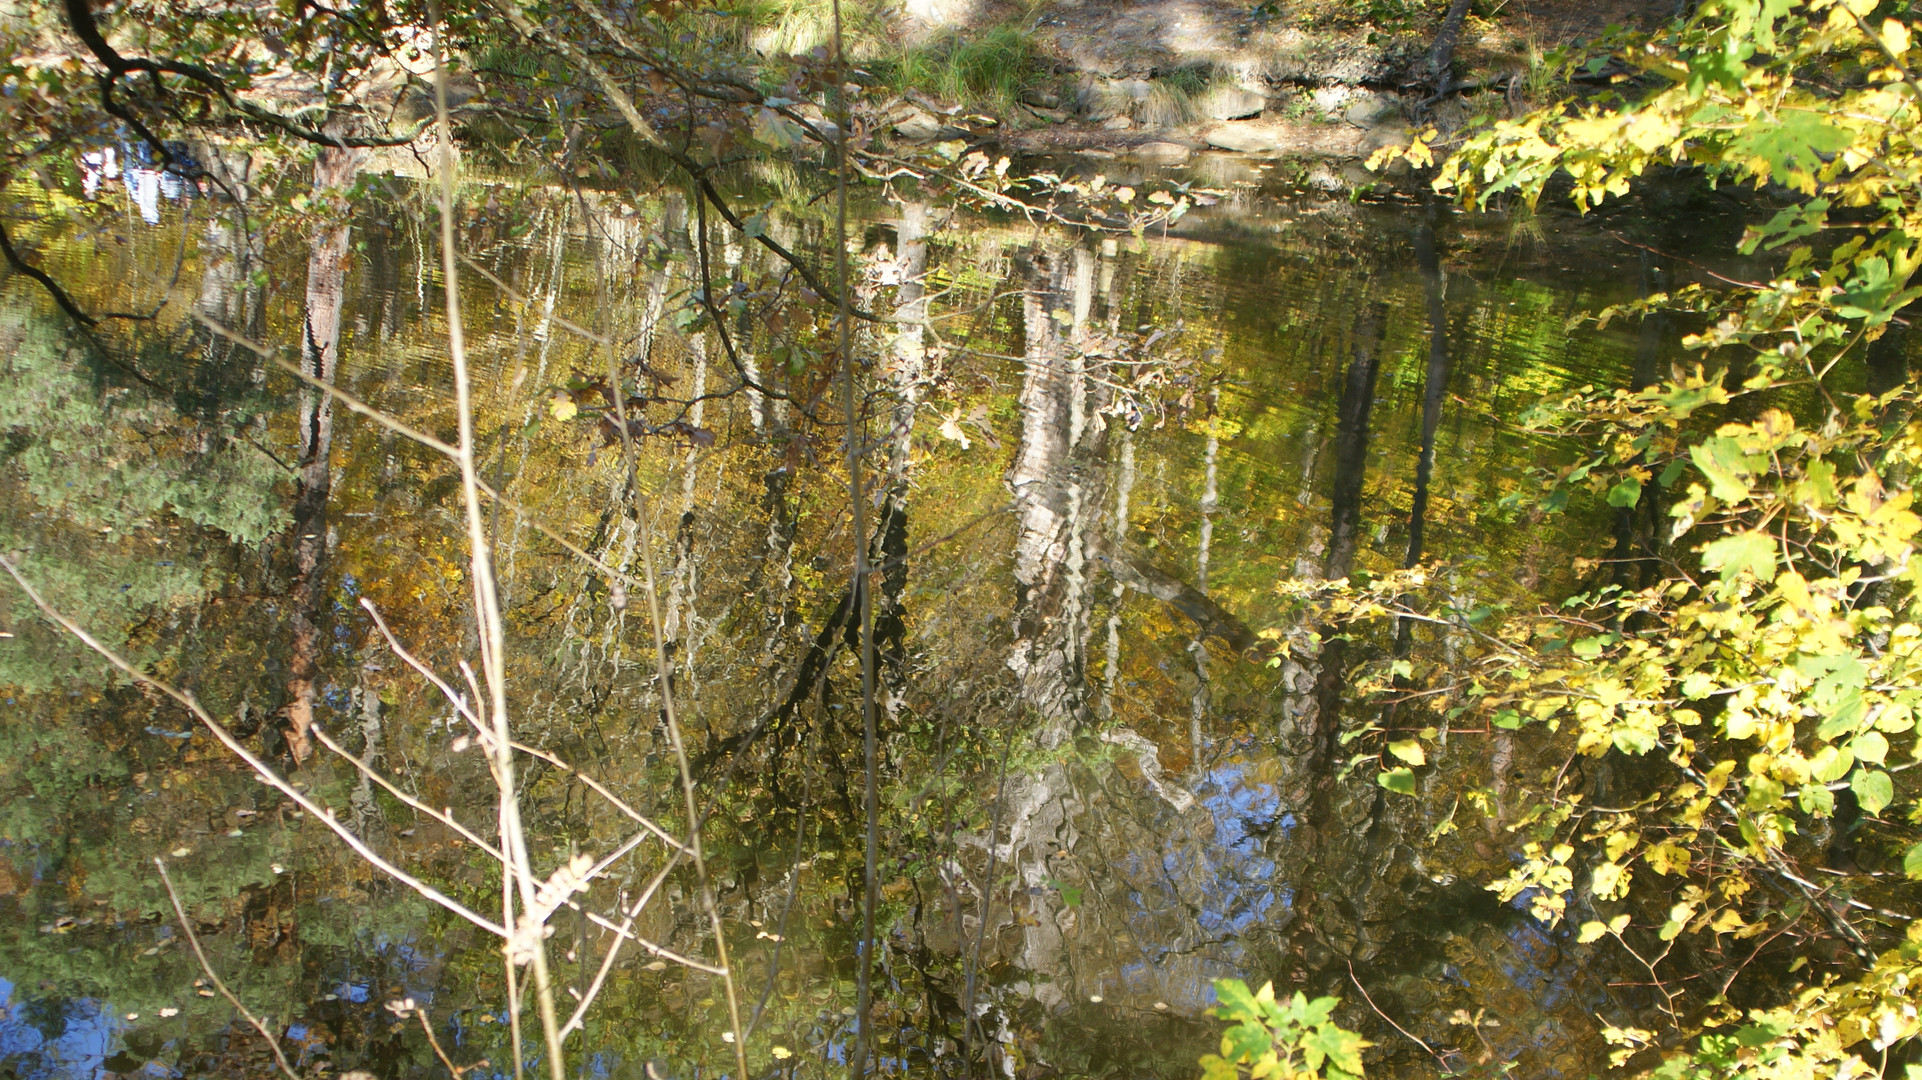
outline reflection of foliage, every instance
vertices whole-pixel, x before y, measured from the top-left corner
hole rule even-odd
[[[9,389],[0,399],[0,429],[6,433],[0,488],[8,491],[9,512],[0,518],[0,548],[25,553],[23,562],[64,606],[96,628],[127,627],[201,596],[205,565],[227,546],[211,529],[240,544],[256,545],[279,527],[282,514],[277,468],[263,454],[220,431],[180,416],[172,404],[140,385],[126,386],[104,377],[25,307],[0,310],[0,339],[8,343],[0,369]],[[74,648],[36,618],[23,618],[10,589],[0,605],[18,638],[0,653],[0,683],[38,689],[81,669]],[[183,523],[204,527],[208,533],[182,528]]]
[[[1271,982],[1252,993],[1241,979],[1221,979],[1214,984],[1220,1003],[1214,1015],[1233,1024],[1222,1036],[1220,1056],[1203,1057],[1203,1080],[1239,1080],[1245,1067],[1251,1080],[1347,1080],[1364,1075],[1360,1051],[1372,1044],[1334,1023],[1332,1014],[1339,1001],[1331,996],[1310,1000],[1298,992],[1285,1001],[1277,999]]]
[[[1479,201],[1508,192],[1532,203],[1557,173],[1572,176],[1576,204],[1591,208],[1657,166],[1696,166],[1717,179],[1776,186],[1803,200],[1748,231],[1742,250],[1780,250],[1779,277],[1719,294],[1695,285],[1624,309],[1639,314],[1671,306],[1706,316],[1711,328],[1686,340],[1713,360],[1641,392],[1588,390],[1551,403],[1528,422],[1587,450],[1581,463],[1544,476],[1534,493],[1553,506],[1578,498],[1606,501],[1643,540],[1564,604],[1479,631],[1482,665],[1471,675],[1436,669],[1435,682],[1458,678],[1495,728],[1540,725],[1579,756],[1639,761],[1632,784],[1602,805],[1563,772],[1515,827],[1530,839],[1523,862],[1492,887],[1548,924],[1583,917],[1577,943],[1622,952],[1645,969],[1659,1009],[1687,1036],[1684,971],[1718,968],[1707,1028],[1739,1020],[1727,998],[1761,992],[1741,976],[1760,957],[1794,970],[1823,959],[1855,977],[1807,991],[1787,1010],[1755,1009],[1733,1034],[1709,1033],[1656,1070],[1669,1077],[1868,1075],[1917,1034],[1909,984],[1917,946],[1889,932],[1908,917],[1886,886],[1899,874],[1922,877],[1916,793],[1895,760],[1916,729],[1922,632],[1910,483],[1922,449],[1910,391],[1845,395],[1830,377],[1916,298],[1922,187],[1915,182],[1918,114],[1907,8],[1861,0],[1768,3],[1722,0],[1660,33],[1624,42],[1616,60],[1652,88],[1634,101],[1611,95],[1494,124],[1443,165],[1436,186]],[[1608,1026],[1617,1065],[1672,1039],[1641,1028]],[[1378,592],[1354,610],[1400,611],[1392,594]],[[1846,227],[1853,238],[1817,247],[1821,232]],[[1768,949],[1781,938],[1800,946],[1792,960]],[[1845,226],[1828,216],[1836,206],[1857,207]]]

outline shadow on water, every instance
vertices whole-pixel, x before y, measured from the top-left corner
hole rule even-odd
[[[1559,453],[1513,425],[1525,405],[1584,383],[1642,385],[1681,327],[1564,331],[1568,317],[1651,287],[1619,243],[1579,226],[1309,198],[1239,187],[1165,237],[1091,237],[907,201],[867,206],[860,241],[861,300],[898,316],[860,343],[873,364],[869,454],[885,753],[878,1061],[905,1075],[1187,1076],[1212,1042],[1212,980],[1230,976],[1344,998],[1340,1017],[1378,1042],[1371,1072],[1426,1076],[1436,1062],[1383,1021],[1391,1017],[1462,1069],[1584,1076],[1600,1051],[1591,1017],[1648,1008],[1598,956],[1481,888],[1511,865],[1542,748],[1516,732],[1454,734],[1411,796],[1385,794],[1342,737],[1371,721],[1401,731],[1450,722],[1431,701],[1383,714],[1348,685],[1354,664],[1387,655],[1460,659],[1468,642],[1407,619],[1376,640],[1317,626],[1274,587],[1437,563],[1457,609],[1565,593],[1571,554],[1641,559],[1656,506],[1537,514],[1502,502]],[[601,558],[631,564],[640,534],[617,500],[620,434],[604,406],[626,394],[657,526],[670,663],[708,777],[724,786],[710,835],[733,950],[758,1008],[752,1050],[781,1075],[831,1075],[850,1051],[860,877],[859,704],[838,436],[806,419],[827,397],[827,325],[760,250],[709,236],[710,270],[728,286],[731,358],[692,300],[701,237],[677,196],[556,192],[493,178],[462,213],[462,246],[518,294],[464,278],[485,474]],[[17,280],[0,319],[13,404],[0,403],[0,542],[65,605],[208,702],[382,849],[482,904],[499,881],[451,836],[305,745],[318,723],[432,804],[483,815],[486,776],[446,705],[412,682],[356,606],[364,596],[443,669],[472,648],[452,481],[428,453],[338,414],[192,323],[138,332],[143,381],[89,362]],[[499,962],[488,943],[372,876],[220,754],[180,713],[108,678],[6,596],[0,599],[0,788],[0,1066],[21,1077],[257,1075],[267,1059],[179,947],[149,860],[168,857],[216,966],[312,1066],[411,1077],[438,1069],[418,1031],[383,1006],[412,995],[475,1075],[509,1075]],[[415,425],[450,427],[437,268],[404,204],[370,201],[349,227],[280,252],[240,251],[235,235],[158,203],[151,230],[187,230],[188,304],[265,341],[306,340],[308,366]],[[495,517],[520,731],[650,809],[674,790],[647,636],[628,604],[509,514]],[[718,1076],[730,1067],[711,981],[634,953],[581,1033],[585,1076]],[[612,847],[623,827],[565,772],[530,763],[526,812],[548,857]],[[695,955],[711,947],[690,880],[674,877],[637,930]],[[825,221],[774,183],[742,188],[788,248],[825,250]],[[553,948],[565,987],[584,990],[607,939],[583,914],[561,914]],[[566,322],[605,328],[632,358],[625,386]],[[585,902],[603,911],[650,871],[659,852],[639,852]],[[202,390],[192,410],[165,379]]]

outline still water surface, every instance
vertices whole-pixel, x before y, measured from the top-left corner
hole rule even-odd
[[[1593,1019],[1649,1006],[1628,976],[1481,888],[1517,857],[1512,823],[1553,761],[1517,732],[1454,731],[1410,798],[1379,791],[1369,762],[1332,786],[1319,780],[1367,745],[1322,747],[1320,713],[1411,730],[1446,722],[1446,699],[1383,709],[1340,700],[1349,668],[1390,655],[1393,634],[1323,653],[1278,584],[1435,564],[1453,613],[1564,595],[1582,585],[1571,559],[1611,554],[1620,521],[1600,501],[1547,516],[1504,498],[1573,453],[1522,432],[1517,417],[1542,398],[1677,358],[1678,326],[1566,327],[1572,315],[1636,297],[1661,269],[1602,225],[1457,217],[1413,206],[1319,198],[1255,175],[1163,235],[1103,237],[903,199],[866,205],[852,246],[862,306],[904,318],[858,334],[881,683],[882,927],[876,1018],[884,1070],[915,1075],[1188,1076],[1213,1042],[1211,980],[1228,976],[1343,997],[1342,1020],[1372,1037],[1371,1072],[1430,1076],[1438,1061],[1382,1021],[1389,1015],[1460,1069],[1585,1077],[1600,1057]],[[625,569],[653,545],[678,705],[714,803],[709,852],[753,1024],[752,1061],[772,1074],[832,1075],[849,1051],[862,858],[858,667],[836,624],[852,548],[829,309],[761,248],[700,236],[684,199],[645,192],[576,193],[476,179],[463,192],[462,248],[500,280],[461,278],[485,476],[574,543]],[[97,300],[168,301],[160,319],[112,340],[122,363],[91,357],[20,278],[5,285],[0,543],[64,610],[209,705],[379,851],[487,911],[499,877],[455,836],[319,752],[296,767],[281,728],[300,709],[416,797],[490,832],[489,781],[452,708],[387,649],[362,601],[444,674],[473,652],[457,482],[434,454],[341,409],[316,445],[316,398],[188,313],[278,346],[299,341],[310,283],[305,242],[256,251],[191,201],[151,209],[108,179],[98,197],[130,199],[125,235],[49,246],[49,264]],[[499,953],[474,930],[381,879],[230,759],[177,707],[115,679],[40,622],[9,586],[0,611],[0,1067],[19,1077],[263,1075],[271,1061],[184,950],[151,860],[166,858],[217,970],[281,1033],[299,1069],[441,1076],[419,1027],[383,1007],[412,996],[457,1064],[509,1076]],[[679,805],[644,612],[510,511],[494,512],[518,737],[593,774],[640,810],[675,822]],[[338,382],[373,405],[444,438],[454,429],[439,272],[419,193],[394,179],[359,204],[340,298]],[[580,1034],[583,1076],[717,1076],[733,1069],[717,984],[630,949]],[[523,778],[537,864],[614,850],[631,828],[567,772],[530,759]],[[737,197],[788,247],[827,264],[824,216],[770,174],[742,179]],[[675,874],[635,928],[662,947],[713,957],[692,878]],[[636,477],[652,526],[639,530],[616,426],[601,416],[609,353],[567,324],[608,334],[635,396]],[[552,952],[571,995],[591,982],[610,935],[578,912],[562,912]],[[641,845],[581,905],[607,915],[662,864],[659,845]],[[1469,662],[1473,635],[1425,623],[1407,645],[1418,662]],[[730,341],[698,315],[703,256]]]

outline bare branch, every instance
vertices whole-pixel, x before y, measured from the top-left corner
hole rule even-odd
[[[279,776],[206,711],[193,696],[142,671],[49,604],[9,559],[0,555],[0,568],[13,578],[46,618],[63,628],[133,680],[157,690],[189,710],[227,749],[252,767],[261,781],[282,793],[317,818],[374,867],[428,899],[486,931],[506,939],[506,929],[471,910],[383,858],[337,820],[332,809],[321,805]]]
[[[184,935],[187,939],[203,971],[216,990],[232,1004],[240,1014],[267,1042],[282,1073],[291,1080],[301,1080],[286,1058],[278,1040],[263,1021],[250,1011],[227,986],[211,965],[198,939],[162,860],[157,857],[153,860],[166,889]]]

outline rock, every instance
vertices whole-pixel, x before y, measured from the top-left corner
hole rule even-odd
[[[1356,98],[1347,108],[1343,114],[1344,119],[1357,126],[1368,128],[1392,119],[1399,119],[1402,112],[1400,100],[1388,95],[1369,94]]]
[[[1350,126],[1276,120],[1244,120],[1215,125],[1204,137],[1209,145],[1218,149],[1254,154],[1269,154],[1281,152],[1332,157],[1352,157],[1357,155],[1361,133]]]
[[[1145,144],[1134,149],[1133,154],[1144,162],[1161,165],[1181,165],[1188,161],[1192,152],[1190,148],[1184,144],[1165,141],[1157,141]]]
[[[1311,105],[1317,112],[1326,117],[1339,116],[1359,96],[1359,92],[1348,86],[1325,86],[1315,89],[1309,96]]]
[[[942,31],[965,26],[977,19],[976,0],[906,0],[903,7],[910,39],[917,42],[931,40]]]
[[[1209,145],[1219,149],[1247,153],[1274,152],[1284,145],[1284,130],[1278,125],[1256,121],[1239,121],[1219,125],[1207,133],[1206,140]]]
[[[917,108],[894,123],[893,129],[898,136],[913,141],[924,141],[935,138],[942,132],[944,125],[923,110]]]
[[[1385,146],[1406,145],[1412,139],[1413,131],[1406,123],[1394,122],[1374,127],[1363,135],[1359,148],[1360,152],[1364,158]]]
[[[1152,91],[1150,81],[1143,79],[1131,78],[1117,81],[1115,87],[1132,101],[1139,102],[1147,99]]]
[[[1104,130],[1117,131],[1131,130],[1134,126],[1133,120],[1124,115],[1118,115],[1108,119],[1100,125]]]
[[[1239,87],[1229,86],[1217,86],[1209,89],[1195,103],[1197,112],[1208,119],[1225,121],[1236,120],[1258,116],[1266,106],[1266,99],[1260,94]]]
[[[1023,104],[1041,110],[1057,110],[1061,108],[1062,102],[1059,96],[1044,89],[1030,88],[1021,93],[1018,100]]]
[[[1308,189],[1325,194],[1335,194],[1347,191],[1350,185],[1331,165],[1325,162],[1318,162],[1311,167],[1304,178],[1304,184]]]

